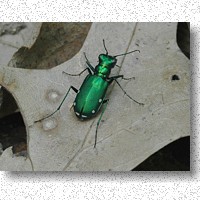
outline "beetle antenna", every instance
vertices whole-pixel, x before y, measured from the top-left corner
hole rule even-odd
[[[106,55],[108,55],[108,53],[107,49],[105,45],[105,40],[103,38],[103,44],[106,51]]]
[[[126,53],[113,56],[114,57],[116,57],[129,54],[137,51],[140,53],[140,50],[133,50],[135,51],[131,51]]]

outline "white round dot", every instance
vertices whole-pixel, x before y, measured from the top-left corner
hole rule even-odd
[[[102,102],[102,99],[99,99],[99,103]]]
[[[92,110],[92,113],[95,113],[95,110]]]
[[[42,123],[43,129],[46,131],[53,129],[56,127],[57,127],[57,122],[55,118],[51,118],[49,119],[45,119]]]
[[[73,105],[76,106],[76,102],[74,102]]]
[[[57,91],[51,91],[48,93],[48,97],[50,101],[55,102],[59,99],[59,95]]]

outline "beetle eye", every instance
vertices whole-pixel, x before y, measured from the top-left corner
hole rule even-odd
[[[103,60],[104,55],[102,54],[100,54],[99,57],[100,60]]]
[[[112,61],[112,63],[116,63],[117,61],[115,57]]]

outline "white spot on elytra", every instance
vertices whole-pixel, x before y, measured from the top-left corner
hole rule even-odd
[[[86,118],[88,117],[84,115],[80,115],[84,118]]]
[[[76,115],[80,116],[79,115],[81,114],[77,112],[76,111]]]
[[[99,103],[103,102],[102,101],[102,99],[99,99]]]
[[[92,113],[95,113],[95,110],[92,110]]]
[[[76,106],[76,102],[74,102],[73,105]]]

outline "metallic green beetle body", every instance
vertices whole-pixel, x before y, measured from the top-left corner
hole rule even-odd
[[[99,63],[95,68],[94,74],[88,74],[77,93],[77,95],[74,102],[74,110],[77,117],[82,120],[91,118],[97,114],[101,107],[105,99],[106,92],[108,88],[108,87],[112,81],[109,78],[110,73],[112,68],[114,67],[117,61],[118,60],[114,57],[108,55],[102,54],[99,57]]]
[[[116,66],[117,61],[116,57],[132,53],[136,51],[141,52],[138,50],[130,51],[130,52],[113,56],[108,55],[108,52],[105,46],[104,39],[103,41],[104,47],[106,51],[106,54],[99,54],[99,63],[95,68],[91,65],[85,54],[87,67],[81,73],[77,74],[71,74],[65,73],[72,76],[80,76],[87,69],[89,73],[86,77],[81,86],[79,90],[72,86],[68,90],[65,95],[62,101],[58,107],[54,112],[47,116],[34,122],[38,122],[42,120],[50,117],[60,110],[60,109],[69,93],[71,89],[77,93],[75,100],[73,104],[75,114],[79,119],[84,120],[89,119],[95,116],[101,108],[103,104],[104,105],[100,116],[96,126],[95,142],[94,147],[96,146],[97,140],[97,133],[99,124],[101,120],[103,114],[105,110],[109,99],[105,98],[107,90],[110,84],[114,81],[117,83],[124,93],[129,98],[140,105],[145,105],[142,103],[140,103],[127,94],[125,90],[122,87],[117,80],[119,78],[123,78],[121,79],[128,80],[132,78],[126,78],[125,79],[123,75],[119,75],[110,77],[111,70]]]
[[[94,116],[99,110],[102,104],[105,97],[106,92],[109,84],[104,80],[102,78],[95,75],[88,75],[85,79],[76,97],[73,106],[74,104],[74,110],[77,117],[84,120],[84,119],[88,119]]]

